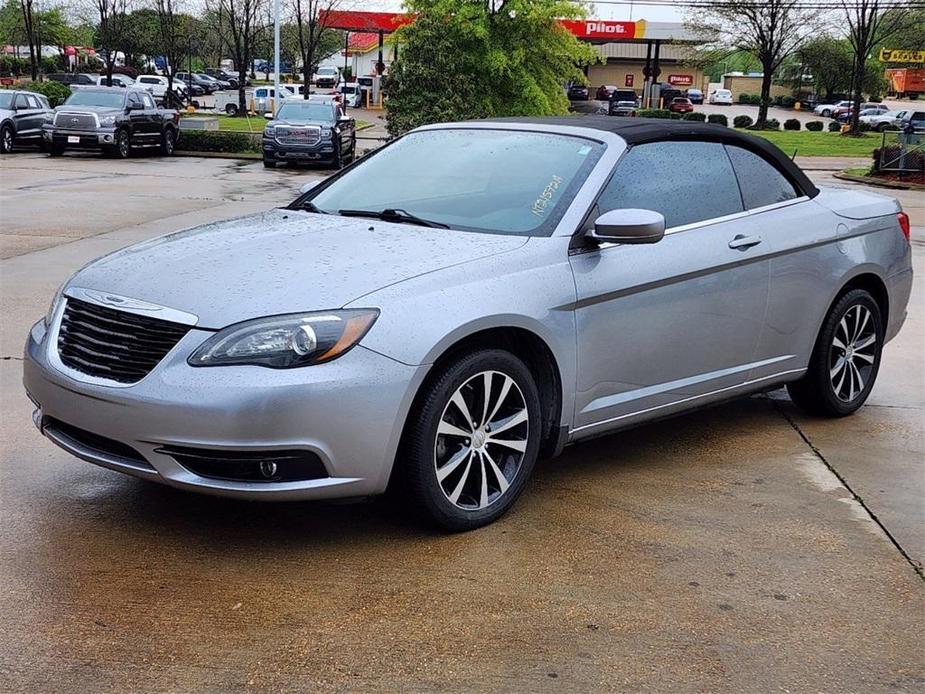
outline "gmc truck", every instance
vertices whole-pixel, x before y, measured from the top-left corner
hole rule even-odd
[[[50,156],[61,156],[67,149],[84,150],[96,150],[122,158],[128,158],[134,148],[159,148],[163,155],[172,155],[179,135],[179,112],[172,110],[158,108],[151,93],[138,88],[100,87],[81,88],[77,87],[65,103],[47,115],[42,128],[43,139]]]

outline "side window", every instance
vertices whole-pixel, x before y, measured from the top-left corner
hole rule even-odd
[[[727,145],[726,149],[732,162],[739,184],[746,209],[753,209],[793,199],[800,196],[790,181],[775,167],[761,156],[737,146]]]
[[[146,109],[151,110],[156,109],[156,106],[151,95],[145,92],[142,96],[142,100]]]
[[[255,93],[255,97],[258,98],[265,98],[267,95],[267,90],[265,89],[257,89]]]
[[[138,94],[134,93],[129,93],[128,95],[127,102],[129,106],[134,106],[143,105],[141,100]]]
[[[15,105],[16,109],[27,109],[31,108],[25,94],[17,94],[15,100]]]
[[[621,158],[610,181],[598,200],[598,206],[601,213],[614,209],[627,208],[638,208],[654,210],[663,214],[669,228],[743,212],[741,197],[729,159],[720,143],[688,141],[680,142],[665,141],[633,146]]]
[[[29,103],[29,108],[34,109],[41,109],[42,107],[41,103],[40,103],[38,98],[32,95],[27,95],[28,105]]]

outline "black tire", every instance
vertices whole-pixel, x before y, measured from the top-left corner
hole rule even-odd
[[[0,154],[8,154],[12,152],[15,136],[12,127],[8,124],[4,124],[0,129]]]
[[[270,159],[264,158],[263,160],[263,164],[265,168],[275,168],[277,163],[275,159]]]
[[[338,146],[336,150],[335,154],[331,162],[331,167],[338,170],[344,167],[344,158],[340,146]]]
[[[523,490],[538,457],[542,427],[539,396],[532,374],[520,359],[503,350],[486,349],[462,357],[445,367],[426,383],[409,416],[398,461],[398,475],[415,510],[428,522],[450,531],[466,531],[491,523],[510,508]],[[458,392],[475,417],[481,420],[486,408],[483,388],[485,372],[489,373],[488,419],[495,425],[526,413],[527,420],[504,429],[501,438],[512,437],[506,443],[517,443],[523,451],[493,442],[501,430],[492,434],[487,422],[471,427],[458,406],[450,402]],[[441,424],[451,418],[461,427],[474,431],[471,439],[437,431]],[[438,478],[437,465],[449,472]],[[503,389],[509,378],[513,385]]]
[[[852,289],[838,298],[824,321],[812,353],[807,371],[801,379],[787,385],[792,401],[807,413],[829,417],[842,417],[853,413],[863,405],[872,390],[879,368],[882,353],[884,329],[880,307],[870,293],[861,289]],[[875,338],[869,346],[858,347],[871,337]],[[840,348],[843,343],[847,349]]]
[[[114,152],[117,157],[124,159],[130,158],[131,153],[131,144],[130,135],[127,129],[121,129],[116,132]]]
[[[238,105],[230,103],[225,106],[225,111],[228,116],[236,116],[238,112]]]
[[[65,150],[63,146],[52,144],[47,144],[47,151],[50,157],[59,157],[63,155]]]
[[[175,148],[177,135],[173,128],[167,127],[162,134],[160,148],[161,154],[165,156],[172,156]]]

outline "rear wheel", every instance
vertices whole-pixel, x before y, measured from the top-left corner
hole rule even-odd
[[[825,320],[813,351],[807,372],[800,380],[788,385],[788,391],[793,401],[802,409],[812,414],[835,417],[851,414],[863,405],[871,391],[878,373],[882,351],[884,330],[879,306],[870,293],[861,289],[852,289],[838,299]]]
[[[508,352],[494,349],[475,352],[449,365],[429,384],[408,420],[400,463],[414,507],[431,522],[447,530],[464,531],[493,522],[507,511],[521,493],[537,459],[542,428],[538,393],[533,377],[523,362]]]
[[[264,158],[263,160],[263,164],[265,168],[275,168],[276,164],[276,160],[274,159],[270,159]]]
[[[162,155],[170,156],[174,153],[176,141],[176,132],[171,128],[167,128],[163,133],[160,147]]]
[[[238,105],[230,103],[225,106],[225,111],[228,116],[236,116],[238,112]]]
[[[0,130],[0,154],[7,154],[11,152],[13,148],[14,136],[12,128],[10,125],[4,125]]]
[[[47,151],[50,157],[61,157],[66,149],[62,146],[51,143],[47,145]]]
[[[827,118],[832,116],[831,115],[831,110],[829,109],[824,109],[821,113],[822,116]]]

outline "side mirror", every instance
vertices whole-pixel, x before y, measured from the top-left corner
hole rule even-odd
[[[265,112],[263,117],[267,120],[273,120],[275,115],[271,112]]]
[[[317,180],[312,180],[305,183],[299,188],[300,194],[304,194],[309,192],[323,181]]]
[[[665,231],[665,217],[660,213],[648,209],[613,209],[595,219],[594,228],[587,233],[588,237],[598,242],[629,244],[641,244],[656,243],[663,238]]]
[[[140,111],[144,110],[144,106],[141,104],[136,104],[129,104],[126,108],[126,112],[139,111]]]

